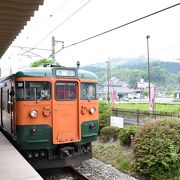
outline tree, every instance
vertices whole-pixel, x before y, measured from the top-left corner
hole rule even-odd
[[[167,87],[167,91],[170,93],[172,93],[174,88],[175,87],[171,84],[170,83]]]
[[[146,72],[142,70],[135,70],[131,71],[131,74],[129,79],[129,83],[131,87],[134,87],[135,85],[142,77],[146,77]]]
[[[52,63],[52,61],[48,59],[41,59],[37,61],[36,61],[31,64],[31,67],[38,67],[43,65],[47,65]],[[55,63],[58,65],[59,65],[59,63]]]
[[[177,74],[177,81],[180,88],[180,70]]]
[[[151,83],[155,84],[157,86],[157,90],[160,87],[163,92],[167,87],[167,86],[171,87],[169,90],[171,89],[172,91],[172,87],[175,88],[180,87],[180,71],[176,74],[174,74],[170,72],[166,69],[159,66],[158,67],[158,63],[153,63],[155,64],[151,64],[150,71],[150,77]],[[148,77],[148,71],[146,67],[143,68],[145,69],[135,69],[135,66],[134,69],[123,69],[123,67],[118,67],[118,66],[111,69],[111,77],[115,77],[120,81],[129,83],[130,88],[131,87],[134,87],[137,82],[143,77],[144,81],[147,82],[148,82],[149,78]],[[107,73],[105,69],[101,70],[102,69],[98,69],[98,71],[94,71],[97,75],[99,82],[99,84],[103,84],[106,81],[107,77]]]
[[[152,67],[150,71],[151,71],[151,81],[156,84],[159,85],[165,85],[166,83],[167,78],[168,80],[168,76],[170,76],[170,73],[166,70],[159,67]]]
[[[109,120],[112,112],[111,111],[111,104],[106,103],[108,102],[103,101],[99,101],[99,121],[100,125],[104,127],[109,125]]]

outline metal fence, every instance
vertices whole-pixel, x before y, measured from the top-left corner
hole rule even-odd
[[[141,125],[145,123],[147,121],[151,119],[160,119],[164,118],[179,119],[180,121],[180,113],[175,114],[171,113],[161,113],[157,112],[151,113],[147,111],[131,110],[115,108],[113,108],[112,111],[112,115],[118,117],[122,117],[124,120],[124,125]]]

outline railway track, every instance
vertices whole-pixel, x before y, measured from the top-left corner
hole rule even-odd
[[[72,180],[90,180],[90,179],[77,171],[75,169],[71,167],[66,167],[64,168],[60,168],[46,169],[42,169],[37,171],[41,176],[44,180],[57,180],[61,179]]]
[[[70,171],[74,174],[75,177],[77,177],[77,180],[91,180],[89,178],[79,172],[73,168],[72,167],[68,167]]]

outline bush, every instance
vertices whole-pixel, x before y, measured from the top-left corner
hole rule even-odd
[[[111,140],[113,140],[113,141],[118,139],[119,128],[118,127],[108,126],[106,127],[104,127],[101,131],[100,136],[100,140],[103,142],[107,142]]]
[[[177,178],[180,174],[180,121],[171,119],[172,120],[160,120],[147,122],[144,126],[138,129],[132,144],[134,153],[134,167],[136,172],[142,175],[145,175],[151,179],[173,179]]]
[[[110,117],[112,113],[111,109],[111,105],[104,101],[99,101],[99,124],[104,127],[107,126],[111,125],[109,123],[109,121]]]
[[[119,130],[119,139],[122,144],[122,145],[126,145],[130,146],[131,145],[131,141],[132,137],[134,137],[135,134],[138,126],[127,126]]]

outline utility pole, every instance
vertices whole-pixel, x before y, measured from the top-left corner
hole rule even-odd
[[[55,65],[56,64],[55,53],[56,55],[55,51],[55,47],[56,43],[60,43],[58,42],[62,43],[62,47],[59,51],[63,49],[64,47],[64,41],[59,41],[55,40],[55,38],[56,37],[52,36],[52,55],[51,53],[52,60],[52,64]]]
[[[111,77],[110,66],[110,60],[108,60],[107,62],[106,60],[107,66],[107,98],[108,104],[110,101],[110,93],[111,79],[110,81]]]
[[[55,57],[55,38],[56,37],[52,36],[52,63],[54,66],[56,62]]]
[[[150,82],[150,68],[149,55],[149,40],[150,36],[148,35],[146,36],[147,40],[147,49],[148,63],[148,76],[149,90],[149,104],[150,102],[150,95],[151,97],[150,89],[151,91]]]
[[[111,86],[112,88],[111,77],[111,68],[110,57],[108,58],[109,62],[109,79],[110,83],[109,81],[110,87],[110,96],[112,100],[112,91]]]
[[[153,86],[151,87],[150,81],[151,83],[150,72],[150,68],[149,53],[149,40],[150,36],[148,35],[146,36],[147,40],[147,48],[148,62],[148,72],[149,86],[149,107],[150,113],[154,114],[152,113],[154,113],[154,108],[155,98],[154,93],[155,95],[155,87]]]

